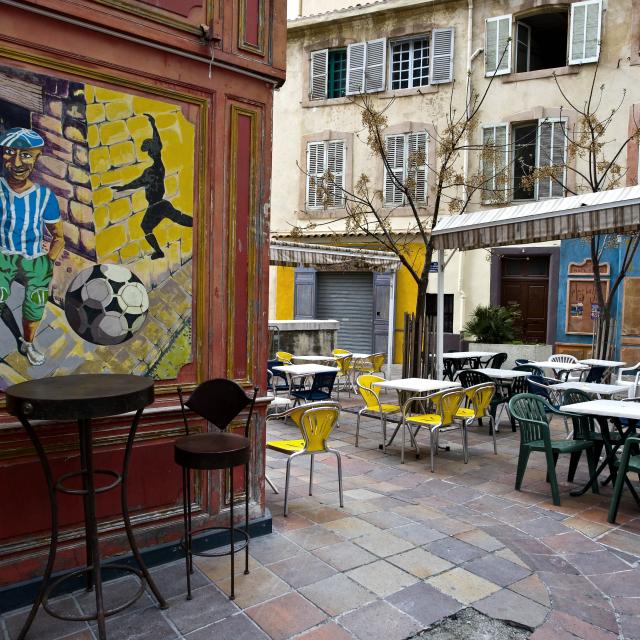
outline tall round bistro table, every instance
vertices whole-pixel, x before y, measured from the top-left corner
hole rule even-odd
[[[154,401],[153,379],[125,374],[87,374],[54,377],[28,381],[9,387],[6,391],[7,411],[18,418],[27,432],[37,453],[45,476],[51,509],[51,536],[48,560],[36,599],[17,639],[24,640],[41,604],[48,613],[59,619],[79,621],[97,620],[99,640],[106,640],[105,618],[124,609],[143,594],[145,580],[163,609],[167,606],[143,562],[135,541],[128,511],[127,484],[128,470],[134,440],[140,417],[145,407]],[[136,575],[140,582],[138,591],[131,600],[110,610],[104,607],[98,528],[96,513],[96,495],[120,487],[122,515],[130,547],[139,569],[122,564],[109,564],[109,568]],[[66,573],[51,582],[51,578],[57,551],[59,534],[57,492],[83,496],[86,543],[86,567]],[[46,425],[34,426],[33,420],[61,421],[76,420],[78,425],[80,457],[80,470],[54,478],[47,456],[37,433],[41,429],[47,429]],[[94,468],[91,419],[118,415],[135,411],[126,444],[122,471]],[[66,580],[86,574],[87,589],[95,591],[96,611],[85,615],[67,616],[54,612],[49,606],[49,597],[56,587]],[[81,478],[82,488],[70,487],[67,482],[73,478]],[[108,484],[96,487],[96,477],[108,478]]]

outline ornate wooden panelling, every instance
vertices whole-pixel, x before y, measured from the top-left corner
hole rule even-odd
[[[240,0],[239,33],[239,40],[238,44],[239,48],[248,51],[261,55],[265,55],[264,38],[265,10],[265,0]]]

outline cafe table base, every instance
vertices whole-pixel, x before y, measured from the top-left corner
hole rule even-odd
[[[136,376],[109,374],[88,374],[81,376],[64,376],[20,383],[6,390],[7,410],[18,418],[24,427],[35,449],[45,476],[51,511],[51,534],[48,560],[38,593],[17,640],[25,640],[41,604],[47,613],[58,619],[68,621],[96,621],[99,640],[107,640],[105,619],[127,608],[143,595],[146,581],[162,609],[166,609],[167,605],[146,567],[137,546],[130,521],[127,493],[128,470],[135,437],[141,415],[145,407],[153,401],[153,380]],[[140,585],[131,599],[111,609],[106,609],[104,604],[102,568],[96,511],[96,495],[115,489],[120,486],[122,517],[129,545],[138,568],[116,563],[107,565],[108,569],[136,576]],[[59,529],[57,492],[81,497],[83,502],[86,549],[86,567],[67,572],[52,582],[51,578],[58,549]],[[64,420],[77,419],[81,470],[65,474],[55,480],[46,452],[31,420]],[[93,450],[92,418],[131,412],[135,413],[126,443],[122,472],[94,467]],[[55,590],[65,582],[86,575],[86,589],[95,593],[96,611],[83,615],[69,615],[56,612],[48,602]],[[81,478],[82,488],[69,487],[69,480]],[[107,478],[108,483],[96,487],[96,478]]]

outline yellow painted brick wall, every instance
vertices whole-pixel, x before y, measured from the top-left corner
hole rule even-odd
[[[193,216],[195,136],[194,126],[186,120],[179,106],[90,85],[84,85],[87,108],[89,155],[96,235],[97,262],[136,263],[136,272],[148,286],[156,279],[174,272],[191,256],[193,245],[193,230],[165,219],[155,228],[155,235],[166,257],[151,261],[149,257],[152,251],[139,224],[148,206],[143,188],[119,193],[112,187],[124,184],[140,176],[153,162],[148,154],[142,150],[142,143],[154,135],[146,113],[154,117],[162,143],[162,158],[165,168],[165,197],[177,210]]]

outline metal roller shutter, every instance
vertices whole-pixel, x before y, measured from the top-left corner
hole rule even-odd
[[[340,321],[340,328],[338,332],[337,346],[355,352],[365,352],[370,353],[372,349],[373,325],[373,278],[371,273],[349,272],[341,273],[318,272],[316,288],[316,319],[335,319]]]

